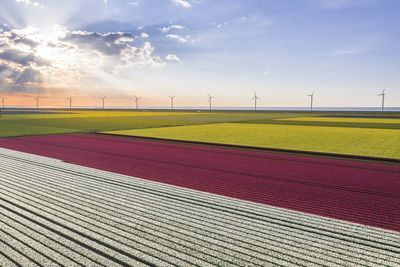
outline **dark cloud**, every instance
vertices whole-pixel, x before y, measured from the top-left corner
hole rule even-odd
[[[134,35],[127,33],[112,33],[102,34],[94,32],[70,32],[66,37],[61,40],[66,41],[73,43],[81,48],[89,49],[93,49],[103,54],[111,56],[114,55],[120,55],[123,51],[132,47],[131,44],[134,39]]]
[[[0,59],[18,64],[24,66],[30,66],[31,64],[35,64],[39,66],[50,65],[50,62],[42,58],[36,56],[32,53],[28,52],[24,52],[16,49],[5,49],[4,51],[0,53]]]
[[[26,68],[21,71],[18,74],[15,78],[15,83],[17,84],[36,83],[41,83],[43,80],[42,74],[37,70],[30,68]]]
[[[66,77],[74,79],[90,79],[103,71],[117,75],[122,66],[145,65],[163,66],[165,63],[160,57],[154,56],[154,48],[149,41],[139,46],[134,46],[134,34],[121,32],[103,33],[80,31],[69,31],[63,27],[56,28],[50,38],[46,38],[47,32],[42,37],[40,29],[29,28],[18,30],[0,31],[0,91],[10,91],[27,92],[31,90],[37,91],[44,87],[44,76],[46,81],[56,83],[58,78],[63,83]],[[48,55],[50,58],[42,58]]]
[[[34,91],[36,92],[40,91],[41,85],[43,81],[43,76],[39,71],[29,67],[22,68],[18,68],[5,64],[0,64],[0,92],[30,92]]]
[[[14,32],[10,32],[10,38],[8,38],[16,44],[22,44],[28,46],[32,48],[36,47],[38,44],[38,43],[30,39],[24,37]]]

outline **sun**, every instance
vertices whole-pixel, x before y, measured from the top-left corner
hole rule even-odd
[[[65,52],[67,48],[65,44],[61,44],[60,40],[66,37],[66,28],[56,25],[50,29],[45,29],[30,27],[15,31],[21,36],[22,36],[31,42],[33,42],[33,45],[27,46],[22,43],[18,48],[23,51],[30,52],[34,54],[37,57],[41,58],[50,62],[53,64],[59,65],[60,62],[65,62],[70,61],[71,54]]]

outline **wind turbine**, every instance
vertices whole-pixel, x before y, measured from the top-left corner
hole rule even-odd
[[[102,109],[105,109],[105,101],[106,97],[100,97],[100,98],[102,101]]]
[[[382,113],[384,111],[385,99],[385,94],[386,96],[385,89],[383,89],[382,93],[377,96],[381,96],[382,98]]]
[[[256,91],[254,94],[254,97],[251,99],[254,100],[254,105],[256,111],[257,109],[257,100],[261,99],[257,96]]]
[[[141,98],[135,95],[134,97],[135,99],[136,109],[140,108],[139,107],[139,101]]]
[[[176,96],[169,96],[169,97],[171,101],[171,110],[175,109],[174,108],[174,100]]]
[[[310,111],[313,111],[314,95],[314,91],[310,94],[306,96],[310,97]]]
[[[211,112],[212,106],[212,101],[214,98],[215,97],[208,94],[209,109]]]
[[[38,96],[36,96],[36,108],[39,109],[39,101],[40,97]]]
[[[6,98],[2,97],[1,100],[2,98],[2,109],[6,108],[5,107],[5,102]]]
[[[3,110],[5,106],[5,99],[7,99],[3,97],[1,98],[2,100],[2,109],[0,109],[0,117],[2,117]]]
[[[66,99],[69,100],[69,108],[72,109],[72,101],[73,97],[70,97]]]

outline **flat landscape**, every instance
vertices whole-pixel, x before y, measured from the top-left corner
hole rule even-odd
[[[335,127],[321,126],[310,126],[271,124],[226,123],[225,123],[218,124],[209,124],[203,125],[174,127],[116,131],[107,133],[126,135],[181,140],[237,145],[307,151],[311,151],[353,155],[392,158],[400,158],[400,130],[388,129],[366,128]]]
[[[57,160],[0,148],[0,265],[9,267],[20,266],[211,266],[334,266],[354,265],[394,267],[400,265],[400,235],[396,232],[340,221],[221,196],[119,174],[62,162]]]
[[[2,115],[0,122],[0,266],[45,266],[56,265],[79,266],[325,266],[400,266],[400,141],[399,114],[389,113],[264,112],[122,111],[59,110],[13,111]]]
[[[103,132],[111,134],[137,136],[238,145],[331,153],[400,159],[400,113],[379,113],[319,112],[250,112],[218,111],[214,112],[174,111],[90,111],[86,110],[76,111],[57,110],[51,112],[36,114],[4,114],[0,120],[0,136],[4,137],[86,132],[91,133]]]
[[[317,158],[286,154],[267,153],[262,151],[245,150],[166,142],[91,134],[68,134],[37,137],[25,137],[0,140],[1,147],[53,158],[76,164],[178,186],[289,209],[393,230],[400,231],[400,209],[395,208],[400,205],[399,179],[400,167],[396,165],[356,162],[348,160]]]
[[[0,23],[0,267],[82,267],[192,267],[354,267],[400,267],[400,35],[400,0],[302,0],[290,1],[268,0],[151,0],[77,0],[61,1],[39,0],[1,0]]]

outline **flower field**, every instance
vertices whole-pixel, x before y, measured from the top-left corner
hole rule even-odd
[[[400,231],[400,191],[400,167],[396,165],[338,159],[322,158],[265,152],[167,142],[160,142],[130,138],[88,134],[72,134],[37,137],[28,137],[0,140],[0,147],[12,149],[63,160],[72,163],[173,185],[245,200],[337,219],[393,230]]]
[[[292,211],[168,185],[67,163],[51,158],[46,158],[0,148],[0,232],[0,266],[49,266],[53,265],[76,266],[186,266],[341,266],[345,265],[370,266],[398,266],[400,262],[400,235],[394,232]]]

